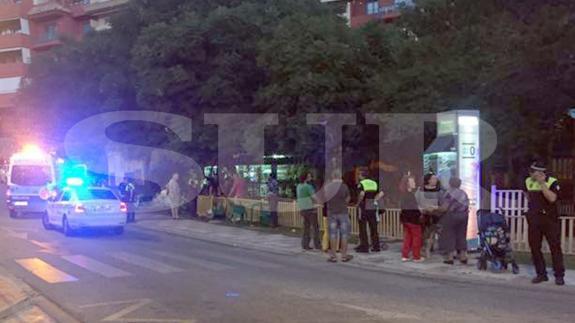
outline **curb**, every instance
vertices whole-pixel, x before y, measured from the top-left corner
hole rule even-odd
[[[37,307],[49,318],[62,323],[79,323],[81,321],[73,317],[68,313],[64,309],[54,302],[43,296],[37,291],[21,279],[16,277],[6,270],[4,267],[0,266],[0,275],[5,280],[13,284],[15,288],[20,289],[24,296],[2,309],[0,309],[0,321],[3,321],[19,314],[30,308]]]
[[[542,286],[532,287],[528,285],[517,284],[517,278],[503,279],[491,279],[487,277],[480,277],[470,274],[464,274],[452,275],[425,271],[425,267],[421,270],[394,266],[388,266],[384,267],[369,261],[362,260],[356,257],[353,261],[342,265],[366,270],[390,273],[391,274],[408,276],[420,278],[428,278],[438,280],[462,283],[480,283],[486,286],[490,286],[513,285],[517,288],[524,290],[541,290]],[[136,228],[147,231],[158,232],[177,235],[184,238],[212,243],[225,246],[265,252],[278,255],[302,255],[312,257],[324,257],[324,253],[308,253],[297,251],[279,251],[276,249],[267,248],[247,243],[237,243],[233,241],[224,241],[211,239],[207,236],[191,235],[183,233],[177,230],[169,230],[140,226]],[[565,293],[575,295],[575,286],[563,286],[560,290]],[[554,285],[548,288],[544,287],[545,290],[554,291],[558,291]]]

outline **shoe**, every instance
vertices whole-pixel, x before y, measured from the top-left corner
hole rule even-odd
[[[565,285],[565,282],[563,277],[556,277],[555,280],[555,284],[559,286],[561,286]]]
[[[416,263],[421,263],[425,261],[425,259],[426,258],[422,257],[418,259],[415,259],[414,262]]]
[[[443,263],[446,264],[450,265],[454,265],[454,261],[452,260],[444,260]]]
[[[313,250],[313,248],[309,247],[303,247],[302,249],[305,251]]]
[[[545,282],[549,280],[547,276],[535,276],[537,277],[533,278],[531,282],[534,284],[538,284],[542,282]]]
[[[401,260],[403,261],[401,262],[407,262],[411,260],[408,258],[403,257]]]
[[[359,246],[354,249],[354,250],[359,253],[369,253],[369,249],[365,247],[363,247]]]
[[[463,265],[467,265],[468,263],[468,259],[463,259],[465,260],[460,260],[460,263]]]
[[[377,248],[372,248],[371,251],[373,252],[377,252],[375,253],[380,252],[381,252],[381,249]]]

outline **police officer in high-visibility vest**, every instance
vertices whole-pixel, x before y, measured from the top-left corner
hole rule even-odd
[[[118,188],[122,202],[126,203],[127,209],[127,223],[135,223],[135,192],[136,188],[132,180],[125,176],[123,183],[120,183],[119,188]]]
[[[368,178],[362,171],[359,175],[360,181],[358,187],[359,192],[358,201],[358,214],[359,234],[360,242],[359,246],[355,248],[356,252],[365,253],[369,253],[369,244],[367,230],[367,225],[369,225],[371,241],[371,251],[376,252],[381,252],[378,230],[378,216],[376,212],[376,207],[383,194],[378,188],[378,182]]]
[[[551,252],[556,285],[564,285],[564,275],[565,271],[561,246],[561,227],[557,205],[558,196],[560,188],[557,179],[547,175],[545,166],[539,162],[535,162],[531,166],[529,171],[530,175],[525,181],[525,185],[528,198],[528,210],[527,214],[528,228],[528,240],[531,251],[533,263],[535,267],[537,276],[533,278],[532,283],[537,284],[548,280],[545,261],[541,250],[543,238],[547,240]]]

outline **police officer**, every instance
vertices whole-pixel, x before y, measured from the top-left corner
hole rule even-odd
[[[383,196],[383,192],[379,191],[377,182],[371,179],[367,178],[364,172],[361,172],[359,176],[360,181],[358,187],[359,192],[358,201],[358,214],[359,234],[360,242],[359,246],[355,248],[355,251],[361,253],[369,253],[369,244],[367,232],[367,225],[369,225],[371,240],[371,252],[381,252],[378,230],[378,216],[376,212],[377,201]]]
[[[536,270],[537,275],[531,282],[535,284],[548,280],[545,261],[541,250],[543,237],[547,240],[551,252],[556,285],[564,285],[564,273],[565,271],[561,246],[561,228],[557,205],[559,186],[557,179],[547,175],[545,165],[539,162],[535,162],[531,166],[529,171],[530,175],[525,181],[526,188],[528,199],[528,210],[527,214],[528,228],[528,240],[532,256],[532,260]]]
[[[130,178],[124,177],[123,182],[119,186],[119,190],[122,202],[126,203],[127,207],[127,223],[135,222],[135,213],[134,208],[135,208],[134,204],[135,200],[135,186]]]

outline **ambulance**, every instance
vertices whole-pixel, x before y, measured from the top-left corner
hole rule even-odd
[[[52,156],[44,152],[40,149],[34,146],[26,146],[22,151],[15,154],[10,158],[7,175],[7,183],[6,200],[10,217],[15,218],[27,213],[45,213],[50,192],[47,186],[55,184],[55,169]]]

